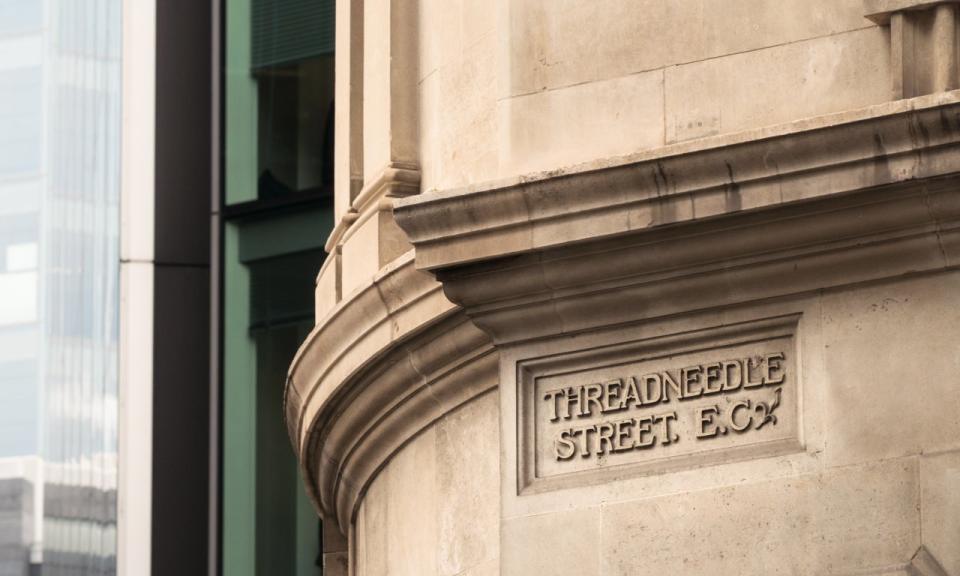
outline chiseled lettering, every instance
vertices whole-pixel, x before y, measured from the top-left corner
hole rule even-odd
[[[662,424],[660,436],[661,444],[668,445],[679,440],[679,438],[671,428],[671,423],[677,421],[677,414],[676,411],[657,415],[653,417],[653,425]]]
[[[591,416],[594,414],[593,407],[595,406],[597,410],[597,413],[602,414],[603,410],[601,399],[603,395],[603,386],[598,383],[586,385],[585,403],[584,401],[585,409],[581,410],[581,416]]]
[[[766,371],[763,382],[767,385],[776,385],[784,382],[785,376],[781,363],[785,358],[784,352],[769,354],[765,356]]]
[[[737,390],[742,386],[743,373],[742,366],[739,360],[733,360],[731,361],[725,361],[721,363],[724,377],[723,391],[728,392]]]
[[[656,440],[656,436],[653,432],[652,427],[652,417],[650,416],[636,419],[637,427],[637,439],[636,448],[649,448],[653,446]],[[644,435],[648,435],[646,439]]]
[[[630,418],[623,420],[617,421],[613,423],[614,428],[613,443],[613,453],[622,452],[632,450],[635,445],[633,438],[633,427],[636,419]]]
[[[598,454],[606,454],[612,451],[613,446],[614,426],[611,422],[605,422],[597,425],[597,450]]]
[[[622,389],[622,379],[615,379],[603,383],[603,392],[601,405],[603,413],[617,411],[621,410],[625,407],[622,402],[620,396]]]
[[[655,373],[647,374],[642,377],[642,385],[640,391],[641,400],[643,405],[649,405],[660,401],[663,396],[662,389],[663,383],[660,375]]]
[[[582,414],[581,403],[581,399],[583,395],[583,386],[575,387],[566,388],[564,392],[565,396],[563,404],[564,412],[562,416],[563,419],[570,419],[574,414],[578,416]],[[575,412],[571,410],[575,408]]]
[[[762,358],[746,358],[744,361],[743,371],[744,375],[744,379],[743,388],[751,388],[758,387],[763,385],[763,380],[762,376],[759,380],[752,380],[752,376],[754,372],[759,370],[762,366],[763,362]]]
[[[578,454],[583,458],[627,451],[649,449],[658,444],[667,445],[678,440],[672,429],[672,424],[677,418],[676,412],[605,422],[562,430],[556,439],[554,445],[554,454],[557,461],[570,460]]]
[[[641,398],[640,393],[638,390],[636,378],[631,376],[626,379],[627,386],[626,387],[626,392],[623,397],[622,402],[625,408],[631,408],[641,404]]]
[[[724,384],[723,379],[723,372],[721,362],[704,365],[705,378],[703,395],[708,395],[720,393],[723,389]]]
[[[684,399],[699,397],[703,392],[701,385],[702,366],[697,365],[686,367],[681,369],[681,378],[683,394],[681,398]]]
[[[556,457],[557,461],[563,461],[571,459],[576,453],[576,446],[571,437],[571,431],[567,430],[562,430],[555,443]]]
[[[720,433],[720,428],[717,424],[714,418],[721,412],[717,405],[701,406],[696,410],[697,418],[697,429],[696,434],[697,438],[707,438],[714,437]]]
[[[559,420],[558,407],[559,399],[563,397],[564,391],[556,388],[555,390],[550,390],[544,393],[544,399],[549,403],[550,413],[549,421],[554,422]]]
[[[736,432],[743,432],[749,429],[752,424],[752,415],[751,406],[752,404],[750,399],[746,399],[734,403],[730,413],[730,428]],[[742,416],[741,411],[746,410],[746,416]]]
[[[672,390],[675,398],[682,399],[683,395],[681,387],[678,382],[668,371],[664,370],[662,373],[663,383],[663,387],[662,402],[670,402],[668,390]]]
[[[582,418],[594,418],[625,410],[639,410],[633,417],[593,422],[560,430],[554,441],[554,454],[557,461],[568,461],[579,455],[583,458],[651,449],[657,446],[665,446],[682,440],[677,432],[688,429],[698,439],[715,438],[733,432],[739,434],[758,429],[767,421],[776,423],[775,418],[764,418],[777,407],[751,397],[727,398],[719,404],[699,406],[682,417],[693,419],[681,427],[677,411],[655,414],[644,413],[646,407],[675,400],[680,401],[758,388],[765,385],[781,386],[787,378],[786,354],[781,351],[692,365],[680,368],[664,369],[637,376],[627,376],[582,385],[557,388],[543,392],[542,398],[547,404],[545,414],[549,422]],[[765,410],[765,415],[757,415],[762,406]]]

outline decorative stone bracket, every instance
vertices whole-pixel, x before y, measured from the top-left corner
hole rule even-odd
[[[902,99],[960,88],[960,70],[958,66],[958,53],[960,49],[958,42],[958,0],[865,0],[866,17],[881,25],[889,25],[891,33],[891,61],[894,99]]]

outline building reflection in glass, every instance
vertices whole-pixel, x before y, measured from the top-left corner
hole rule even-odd
[[[121,49],[121,0],[0,0],[0,575],[99,575],[116,573],[117,386],[118,360]]]

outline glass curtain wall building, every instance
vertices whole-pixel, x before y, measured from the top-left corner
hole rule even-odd
[[[116,570],[119,253],[120,128],[121,114],[121,0],[3,0],[0,4],[0,531],[0,575],[114,574]]]
[[[222,573],[233,576],[320,575],[321,534],[318,517],[307,497],[283,422],[282,398],[288,362],[314,324],[314,295],[310,287],[325,257],[323,245],[332,228],[334,45],[334,0],[224,0],[223,152],[222,243],[223,380],[222,385]]]
[[[304,490],[283,422],[282,397],[289,359],[314,325],[312,281],[325,258],[323,245],[332,228],[334,41],[334,0],[144,0],[0,0],[0,576],[125,574],[319,575],[322,530]],[[210,182],[218,197],[210,204]]]

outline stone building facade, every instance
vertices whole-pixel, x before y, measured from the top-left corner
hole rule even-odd
[[[316,284],[316,325],[291,364],[283,409],[306,483],[323,520],[326,574],[448,576],[695,574],[960,575],[960,90],[958,3],[938,0],[337,0],[335,225]]]

